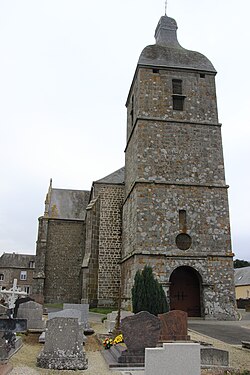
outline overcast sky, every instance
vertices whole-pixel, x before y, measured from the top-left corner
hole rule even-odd
[[[0,170],[1,174],[0,189],[0,252],[35,253],[38,218],[44,211],[44,201],[50,178],[54,179],[52,187],[89,190],[92,182],[105,176],[124,165],[126,118],[125,102],[140,53],[145,46],[154,43],[154,32],[160,17],[164,14],[165,6],[164,0],[17,0],[0,0]],[[250,73],[249,24],[250,4],[248,0],[168,0],[167,15],[176,19],[178,26],[178,40],[183,47],[201,52],[211,60],[218,73],[216,78],[219,116],[222,128],[227,183],[230,185],[229,196],[233,249],[237,258],[250,260],[249,212],[250,208],[250,146]]]

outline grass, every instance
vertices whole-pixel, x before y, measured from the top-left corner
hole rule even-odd
[[[90,308],[89,311],[92,312],[93,312],[106,315],[106,314],[110,313],[115,310],[117,310],[117,308],[115,307],[111,308],[107,307],[98,307],[94,308]],[[48,303],[43,305],[45,306],[43,307],[50,308],[55,308],[62,309],[63,307],[63,303]]]
[[[95,308],[90,308],[89,311],[92,312],[98,313],[101,314],[105,314],[105,315],[109,313],[111,313],[111,312],[116,310],[116,308],[112,307],[114,308],[102,307],[99,307]]]
[[[48,308],[52,307],[50,308],[58,308],[62,309],[63,307],[63,303],[48,303],[43,305],[45,306],[44,307]]]

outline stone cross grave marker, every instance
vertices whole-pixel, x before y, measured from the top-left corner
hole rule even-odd
[[[0,295],[5,299],[7,304],[8,304],[8,308],[9,310],[13,310],[15,306],[15,302],[18,297],[23,296],[27,296],[27,293],[23,291],[21,291],[20,287],[17,286],[17,279],[14,279],[13,284],[13,285],[9,290],[3,289],[0,286]]]

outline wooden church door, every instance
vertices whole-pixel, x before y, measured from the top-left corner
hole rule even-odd
[[[195,271],[190,267],[184,267],[180,267],[173,271],[170,278],[170,310],[181,310],[187,312],[188,316],[193,317],[201,317],[200,288],[200,284],[198,276]]]

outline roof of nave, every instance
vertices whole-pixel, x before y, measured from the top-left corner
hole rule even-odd
[[[3,253],[1,257],[0,258],[0,268],[10,268],[8,267],[15,268],[30,268],[30,262],[34,262],[35,260],[35,255],[21,254],[19,254],[14,252],[12,253]]]
[[[235,286],[250,285],[250,266],[247,267],[237,268],[235,270]]]
[[[215,69],[209,59],[200,53],[183,48],[179,43],[177,37],[177,24],[175,20],[165,15],[166,16],[161,17],[156,29],[155,34],[156,44],[147,46],[142,52],[138,62],[139,65],[147,65],[161,67],[181,68],[205,71],[216,73]]]
[[[119,169],[103,178],[94,182],[95,183],[112,184],[124,184],[125,176],[125,167],[123,167]]]
[[[60,219],[77,220],[84,220],[86,215],[86,207],[87,207],[90,195],[90,191],[82,190],[74,190],[53,188],[52,188],[51,184],[46,198],[45,205],[45,211],[44,216],[48,218]]]

